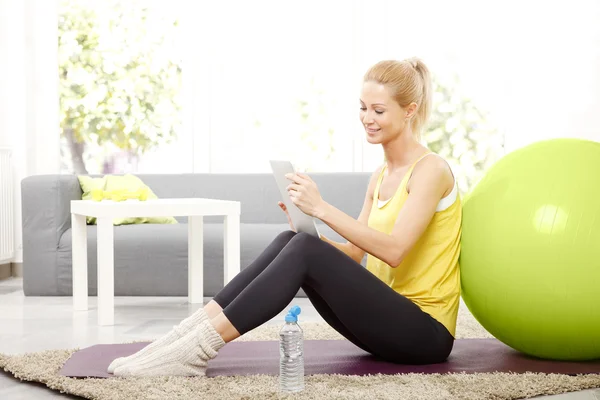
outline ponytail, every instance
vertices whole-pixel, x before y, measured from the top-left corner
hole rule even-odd
[[[416,70],[421,81],[421,95],[419,101],[417,101],[418,107],[416,115],[413,118],[411,122],[411,127],[413,132],[418,138],[426,126],[431,112],[432,102],[432,87],[430,73],[424,62],[417,58],[412,58],[408,60],[413,68]]]

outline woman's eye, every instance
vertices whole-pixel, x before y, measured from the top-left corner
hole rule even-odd
[[[374,111],[378,114],[383,114],[384,111],[378,110],[376,110]]]
[[[361,107],[360,110],[365,111],[366,109],[366,107]]]

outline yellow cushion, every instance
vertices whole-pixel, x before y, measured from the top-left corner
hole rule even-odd
[[[145,185],[141,179],[131,174],[127,174],[122,176],[106,175],[100,178],[94,178],[87,176],[78,176],[79,182],[83,191],[82,200],[94,200],[98,201],[106,199],[129,199],[134,198],[142,201],[148,199],[156,199],[158,198],[147,185]],[[153,223],[158,224],[176,224],[177,220],[172,217],[126,217],[124,218],[116,218],[112,221],[114,225]],[[96,217],[87,217],[87,224],[96,224]]]

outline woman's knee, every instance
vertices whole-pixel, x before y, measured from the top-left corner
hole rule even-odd
[[[321,241],[318,238],[308,233],[304,232],[298,232],[300,233],[295,233],[294,240],[295,241],[299,241],[304,243],[308,243],[310,242],[314,243],[316,241]]]
[[[308,250],[309,249],[313,249],[323,243],[320,239],[307,233],[303,232],[298,232],[300,233],[296,233],[290,241],[290,245]]]
[[[286,230],[278,234],[274,240],[276,242],[281,242],[286,244],[290,242],[297,234],[297,233],[291,230]]]
[[[309,268],[315,261],[322,257],[327,248],[324,246],[330,246],[318,238],[307,233],[301,232],[295,235],[286,246],[289,256],[295,258],[300,263],[306,264]]]
[[[318,244],[318,241],[315,245],[315,240],[320,241],[320,239],[312,237],[312,236],[306,233],[296,233],[292,231],[286,231],[279,234],[274,243],[279,243],[282,250],[281,250],[284,257],[291,258],[298,262],[304,261],[308,255],[314,253],[314,250]]]

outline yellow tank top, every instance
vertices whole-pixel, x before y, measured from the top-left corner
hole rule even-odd
[[[394,269],[384,262],[369,254],[367,258],[367,269],[397,292],[411,300],[423,310],[445,326],[454,337],[460,297],[460,282],[459,263],[462,210],[460,196],[456,193],[456,200],[450,205],[435,213],[424,233],[398,267]],[[386,166],[382,168],[374,193],[373,203],[368,222],[368,226],[384,233],[391,234],[398,215],[408,196],[407,183],[416,164],[430,152],[412,164],[392,198],[381,209],[378,204],[380,187]]]

